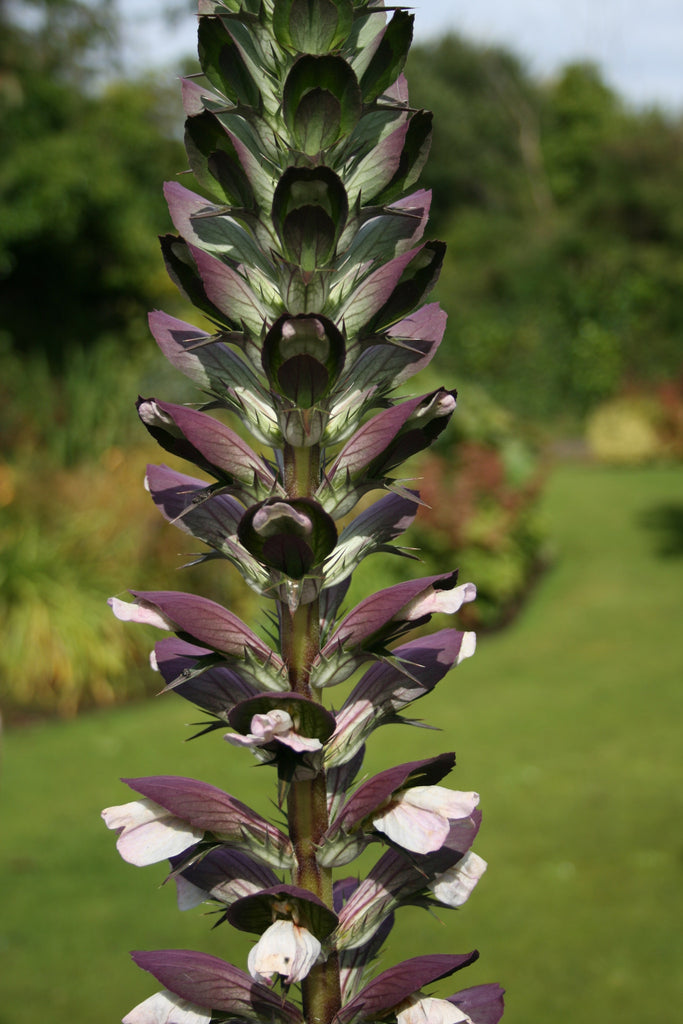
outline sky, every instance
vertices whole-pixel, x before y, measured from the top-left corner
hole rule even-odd
[[[452,30],[481,43],[506,46],[521,57],[533,74],[546,79],[568,62],[587,59],[597,62],[607,83],[629,102],[637,106],[657,105],[683,113],[683,0],[507,0],[412,0],[415,20],[415,39],[422,42]],[[164,4],[150,4],[148,0],[117,0],[124,15],[124,32],[129,62],[173,66],[184,55],[195,52],[195,22],[188,2],[188,14],[179,18],[175,27],[160,26],[158,11]]]

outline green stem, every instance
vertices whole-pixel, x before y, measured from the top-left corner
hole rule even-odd
[[[339,964],[337,951],[333,951],[325,962],[314,966],[302,983],[303,1010],[307,1024],[329,1024],[341,1007]]]
[[[332,889],[332,871],[319,865],[316,856],[316,851],[328,826],[327,800],[325,774],[322,770],[314,779],[292,782],[288,795],[287,806],[290,837],[294,847],[297,864],[292,877],[293,883],[312,892],[328,906],[333,908]],[[324,963],[316,965],[302,982],[302,991],[304,1015],[308,1024],[329,1024],[341,1005],[338,953],[333,949]]]
[[[287,795],[287,810],[289,831],[296,855],[296,867],[291,875],[293,884],[308,889],[332,909],[332,871],[320,866],[317,860],[316,851],[329,824],[325,773],[323,769],[312,779],[292,782]],[[290,690],[311,698],[310,674],[312,665],[320,650],[320,613],[318,598],[292,611],[286,603],[280,602],[281,645],[282,655],[287,666]],[[307,1024],[329,1024],[341,1006],[338,953],[332,950],[325,963],[316,965],[302,982],[303,1011]],[[318,447],[300,448],[286,446],[284,451],[285,483],[288,497],[311,497],[317,487],[320,474],[320,452]]]
[[[320,480],[320,448],[318,444],[308,447],[296,447],[286,444],[283,451],[284,463],[284,484],[289,498],[311,497],[317,488]]]
[[[290,689],[307,697],[311,697],[310,680],[311,665],[319,650],[320,625],[319,602],[317,598],[313,601],[299,606],[293,613],[286,604],[281,603],[280,612],[282,655],[288,669]]]

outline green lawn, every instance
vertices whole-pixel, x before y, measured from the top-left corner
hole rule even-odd
[[[386,729],[373,736],[368,766],[372,770],[455,747],[459,763],[452,785],[481,791],[485,823],[476,848],[491,864],[469,904],[456,913],[444,912],[444,926],[423,912],[405,911],[395,930],[385,963],[427,951],[481,950],[481,961],[460,976],[461,987],[493,979],[508,988],[506,1024],[598,1021],[602,1024],[640,1024],[675,1020],[681,1001],[681,732],[683,541],[680,532],[683,504],[683,477],[679,468],[617,470],[570,464],[557,468],[547,488],[546,511],[558,558],[514,628],[481,642],[479,652],[418,707],[420,716],[443,727],[443,733]],[[265,773],[251,768],[246,753],[227,747],[217,734],[193,743],[181,743],[191,706],[169,697],[113,712],[88,715],[66,724],[37,725],[6,735],[0,796],[2,908],[0,923],[0,1024],[101,1024],[118,1019],[156,986],[126,958],[128,948],[197,947],[242,962],[249,943],[222,927],[213,932],[200,911],[179,916],[161,866],[142,870],[123,865],[99,819],[99,808],[128,799],[118,775],[186,773],[220,785],[268,814]]]

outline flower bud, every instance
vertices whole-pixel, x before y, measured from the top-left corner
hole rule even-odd
[[[285,501],[272,499],[253,506],[244,514],[238,528],[238,539],[247,551],[265,565],[297,581],[314,573],[316,569],[330,553],[336,544],[337,533],[334,521],[313,499],[302,498]]]
[[[338,377],[344,365],[345,345],[343,336],[337,327],[326,317],[309,315],[279,317],[268,333],[263,343],[262,364],[272,386],[297,406],[310,407],[323,396]]]

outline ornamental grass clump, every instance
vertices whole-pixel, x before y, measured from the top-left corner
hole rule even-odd
[[[438,273],[444,250],[440,242],[421,243],[431,194],[412,190],[430,147],[431,114],[410,107],[403,69],[411,39],[413,18],[403,10],[361,0],[199,0],[199,55],[204,76],[183,82],[189,164],[206,197],[175,182],[165,187],[176,234],[161,239],[166,265],[179,289],[208,321],[208,331],[157,311],[150,316],[151,330],[165,356],[204,392],[196,408],[144,396],[137,404],[142,423],[165,450],[195,466],[199,477],[163,465],[148,468],[147,487],[163,517],[210,548],[200,559],[226,559],[268,605],[273,635],[267,640],[214,600],[175,591],[131,591],[133,600],[111,599],[116,616],[175,634],[157,642],[152,659],[166,686],[208,714],[205,732],[226,728],[233,758],[251,757],[273,769],[273,793],[286,824],[265,819],[226,791],[193,779],[168,776],[126,779],[135,799],[103,813],[123,858],[138,866],[168,860],[181,909],[209,902],[222,922],[257,938],[244,966],[187,949],[135,952],[132,958],[164,988],[127,1014],[125,1024],[207,1024],[212,1021],[294,1024],[359,1024],[372,1021],[495,1024],[502,1014],[502,991],[495,983],[467,988],[446,999],[432,998],[426,989],[476,960],[477,952],[419,955],[373,976],[371,968],[401,905],[457,907],[465,902],[487,865],[471,848],[480,824],[477,793],[456,791],[442,784],[456,763],[452,752],[401,764],[365,779],[360,775],[366,741],[383,724],[405,721],[400,714],[474,651],[474,634],[453,628],[405,639],[437,613],[454,614],[476,594],[453,570],[397,584],[343,609],[351,575],[362,559],[376,552],[410,555],[394,543],[413,520],[420,497],[396,476],[405,459],[429,447],[455,412],[455,392],[444,388],[400,401],[395,389],[430,362],[442,338],[446,318],[436,303],[422,304]],[[348,866],[373,842],[383,849],[366,878],[355,877]],[[223,419],[233,413],[255,447]],[[331,710],[326,691],[347,682],[345,698],[335,691]]]

